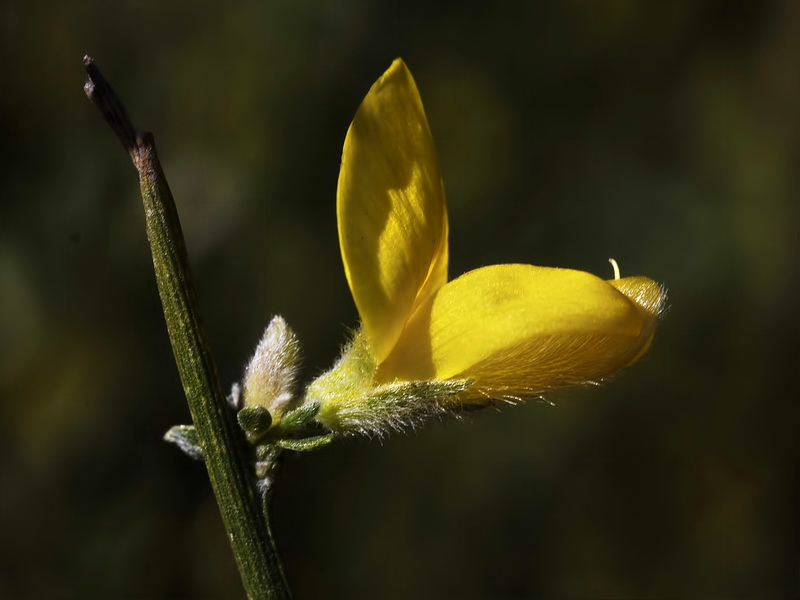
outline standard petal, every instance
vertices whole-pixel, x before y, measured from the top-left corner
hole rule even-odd
[[[533,396],[556,388],[597,380],[632,362],[646,349],[652,337],[658,310],[646,310],[611,284],[585,272],[514,264],[487,267],[472,271],[448,283],[415,312],[393,351],[378,369],[378,381],[452,379],[472,379],[476,383],[458,398],[465,402],[482,402],[488,399]],[[644,278],[630,278],[641,280],[626,291],[661,288]]]
[[[347,279],[365,329],[379,362],[390,353],[413,309],[447,281],[447,219],[443,187],[434,146],[417,88],[410,73],[402,60],[398,59],[372,87],[359,108],[346,136],[337,191],[337,211],[340,245]]]

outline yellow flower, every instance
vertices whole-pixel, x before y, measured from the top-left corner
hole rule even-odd
[[[521,400],[567,386],[597,381],[638,359],[649,347],[666,296],[661,286],[649,278],[635,277],[605,281],[586,272],[518,264],[503,264],[476,269],[448,282],[448,224],[445,197],[434,146],[417,88],[405,64],[398,58],[369,91],[346,134],[337,193],[338,230],[345,273],[363,325],[335,367],[308,386],[306,400],[320,405],[316,419],[333,432],[359,431],[369,433],[412,424],[419,416],[469,405],[483,405],[494,399]]]

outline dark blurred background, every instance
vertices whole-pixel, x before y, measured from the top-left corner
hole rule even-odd
[[[353,440],[286,461],[274,506],[279,545],[297,598],[401,599],[794,597],[799,593],[798,298],[800,2],[650,1],[629,0],[509,3],[229,2],[44,2],[3,1],[1,64],[0,345],[0,595],[4,598],[243,598],[239,580],[203,467],[160,440],[170,425],[189,421],[157,297],[134,170],[119,143],[84,96],[82,56],[89,52],[122,95],[136,125],[153,131],[182,217],[204,317],[225,386],[236,380],[272,314],[281,313],[304,342],[306,380],[330,365],[356,316],[339,260],[334,204],[341,147],[348,124],[368,88],[396,56],[403,56],[417,80],[439,152],[451,218],[451,276],[488,263],[519,262],[579,268],[611,278],[607,257],[617,258],[625,275],[647,275],[668,285],[671,305],[648,356],[607,385],[445,422],[384,441]]]

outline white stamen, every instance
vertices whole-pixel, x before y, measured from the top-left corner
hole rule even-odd
[[[620,277],[620,270],[617,261],[613,258],[609,258],[608,260],[611,265],[612,265],[614,273],[614,279],[619,281]]]

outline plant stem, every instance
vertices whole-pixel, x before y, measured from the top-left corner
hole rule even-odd
[[[219,385],[216,367],[207,343],[191,278],[189,264],[177,210],[157,155],[152,134],[134,129],[121,101],[88,55],[84,61],[88,77],[84,90],[122,142],[139,174],[141,194],[144,206],[147,232],[155,269],[156,279],[172,347],[193,420],[196,427],[212,487],[216,497],[248,598],[284,600],[291,596],[269,526],[266,499],[262,508],[252,472],[253,467],[245,456],[243,434],[237,426]]]

